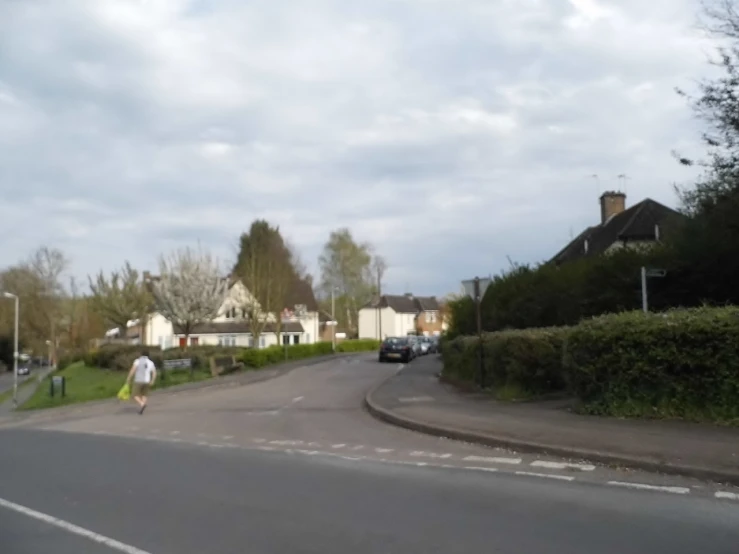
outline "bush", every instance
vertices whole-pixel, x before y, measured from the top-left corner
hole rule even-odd
[[[562,356],[565,339],[570,331],[568,327],[503,331],[483,335],[484,362],[488,380],[496,394],[503,397],[526,398],[566,390],[566,381],[562,364]],[[444,364],[443,376],[461,381],[476,382],[478,378],[479,357],[479,340],[475,337],[460,337],[444,342],[442,357]]]
[[[732,421],[739,417],[739,308],[696,308],[670,311],[662,314],[646,314],[635,312],[601,317],[581,323],[569,333],[564,358],[572,389],[583,403],[583,410],[590,413],[630,417],[678,417],[697,420]]]
[[[344,353],[359,352],[379,350],[380,345],[380,341],[373,339],[353,339],[349,340],[345,340],[336,344],[336,351]],[[329,345],[330,350],[330,342]]]

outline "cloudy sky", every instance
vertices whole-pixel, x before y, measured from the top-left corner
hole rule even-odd
[[[629,205],[647,196],[675,207],[672,183],[689,183],[693,175],[675,162],[670,153],[700,154],[700,125],[673,87],[692,87],[695,79],[706,74],[712,47],[697,31],[698,1],[685,0],[329,0],[0,0],[0,265],[11,265],[42,244],[62,248],[72,260],[72,272],[78,276],[119,266],[127,259],[142,269],[156,269],[157,254],[200,241],[225,260],[232,258],[239,233],[258,217],[279,225],[315,272],[319,252],[331,229],[348,225],[358,240],[371,241],[388,260],[387,291],[442,295],[458,289],[460,279],[501,271],[509,261],[534,262],[550,257],[576,233],[599,219],[597,196],[603,189],[626,187]]]

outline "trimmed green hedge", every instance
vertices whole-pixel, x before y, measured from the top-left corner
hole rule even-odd
[[[677,417],[695,420],[732,421],[739,419],[739,308],[696,308],[646,315],[636,312],[601,317],[581,323],[570,332],[564,358],[572,390],[581,400],[584,412],[627,417]]]
[[[246,366],[250,368],[259,368],[289,360],[303,359],[332,354],[332,346],[330,342],[321,342],[313,344],[303,344],[283,346],[277,345],[261,349],[213,346],[193,346],[186,349],[175,348],[162,351],[155,347],[148,348],[150,357],[159,368],[164,360],[187,358],[192,358],[194,369],[209,368],[209,359],[213,356],[234,356]],[[59,367],[63,367],[81,359],[87,366],[126,372],[143,348],[138,345],[120,345],[112,344],[103,346],[96,350],[71,356]],[[337,344],[337,352],[357,352],[377,350],[380,342],[372,340],[347,340]]]
[[[563,346],[570,328],[546,328],[544,329],[514,330],[483,334],[484,360],[488,382],[497,396],[507,398],[527,398],[544,394],[566,390],[566,381],[562,364]],[[479,340],[475,337],[460,337],[443,342],[442,357],[444,364],[443,376],[456,380],[475,382],[478,378],[478,370]]]

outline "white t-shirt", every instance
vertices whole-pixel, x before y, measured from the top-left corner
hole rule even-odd
[[[155,369],[155,364],[147,357],[143,356],[136,360],[136,367],[134,381],[141,384],[147,384],[151,382],[152,374]]]

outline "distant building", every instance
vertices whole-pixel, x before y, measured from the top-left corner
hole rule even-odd
[[[410,334],[431,335],[440,335],[443,329],[441,308],[436,297],[417,297],[410,293],[403,295],[384,295],[360,309],[358,318],[359,338],[374,339],[382,339],[393,336],[405,336]]]
[[[601,223],[587,228],[553,257],[550,262],[557,265],[589,256],[597,256],[622,248],[634,248],[647,247],[660,241],[673,225],[685,216],[675,210],[648,198],[626,209],[626,195],[621,192],[607,191],[600,198]]]

